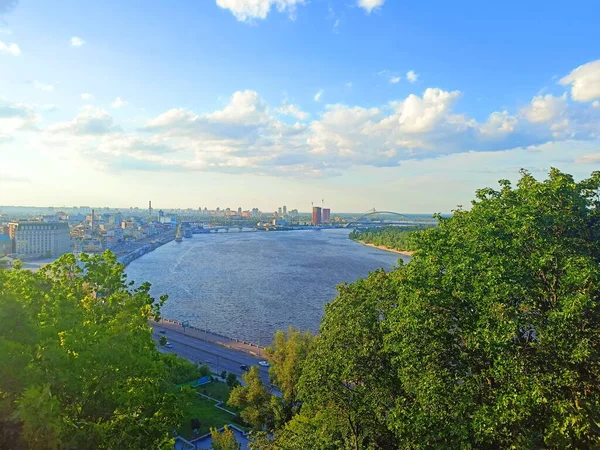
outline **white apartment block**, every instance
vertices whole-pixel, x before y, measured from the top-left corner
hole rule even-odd
[[[9,224],[9,235],[14,239],[15,247],[15,254],[27,257],[50,257],[55,258],[63,254],[71,252],[71,241],[68,223],[25,222],[15,222]]]

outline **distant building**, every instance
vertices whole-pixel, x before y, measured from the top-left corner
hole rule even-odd
[[[14,253],[28,257],[44,257],[46,256],[54,258],[71,251],[71,242],[69,228],[68,224],[63,222],[55,223],[33,222],[14,222],[9,224],[9,232],[10,236],[14,241]]]
[[[324,223],[328,223],[331,221],[330,214],[330,209],[328,208],[323,208],[322,211],[322,220]]]
[[[8,234],[0,234],[0,255],[4,255],[8,254],[13,253],[13,241]]]
[[[283,215],[286,216],[287,216],[287,206],[284,205],[283,208]]]
[[[321,207],[313,207],[312,216],[312,225],[315,226],[321,225],[322,221],[322,211]]]
[[[278,208],[277,212],[278,216],[282,216],[282,207],[278,207]]]
[[[242,213],[242,208],[240,207],[239,206],[237,211],[240,216]]]

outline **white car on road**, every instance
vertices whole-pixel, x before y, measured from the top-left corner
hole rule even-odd
[[[270,365],[267,361],[263,360],[261,361],[259,361],[258,364],[263,367],[270,367]]]

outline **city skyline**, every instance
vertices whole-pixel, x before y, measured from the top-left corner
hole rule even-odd
[[[517,180],[521,166],[543,179],[552,165],[579,178],[587,177],[600,161],[600,65],[595,18],[600,12],[598,2],[580,1],[580,8],[557,9],[537,0],[526,4],[510,0],[500,9],[467,1],[410,6],[389,0],[314,1],[294,0],[183,1],[176,5],[108,1],[97,4],[67,0],[60,5],[0,0],[0,202],[9,205],[108,205],[119,208],[144,207],[149,199],[168,208],[192,208],[207,205],[246,205],[270,212],[273,205],[292,205],[300,211],[310,211],[310,203],[325,197],[336,212],[363,212],[373,207],[406,213],[448,213],[458,205],[468,207],[477,187],[496,186],[499,179]]]

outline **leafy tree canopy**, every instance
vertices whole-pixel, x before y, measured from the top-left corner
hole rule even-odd
[[[0,448],[70,449],[123,448],[172,448],[171,432],[179,423],[176,393],[168,370],[156,349],[148,323],[149,318],[158,318],[160,306],[166,297],[157,302],[149,295],[149,283],[133,289],[126,282],[122,266],[110,252],[100,255],[81,258],[82,268],[73,255],[66,255],[35,273],[19,269],[0,271],[0,401]]]
[[[302,404],[300,412],[275,433],[274,448],[354,449],[503,448],[600,448],[600,172],[594,172],[590,178],[576,183],[573,177],[552,168],[546,181],[539,181],[524,170],[516,186],[502,179],[499,189],[480,189],[469,211],[458,209],[451,218],[439,218],[439,226],[419,233],[415,240],[418,250],[411,262],[388,273],[379,271],[351,285],[340,286],[337,298],[327,306],[319,337],[304,364],[298,386],[298,397]]]

